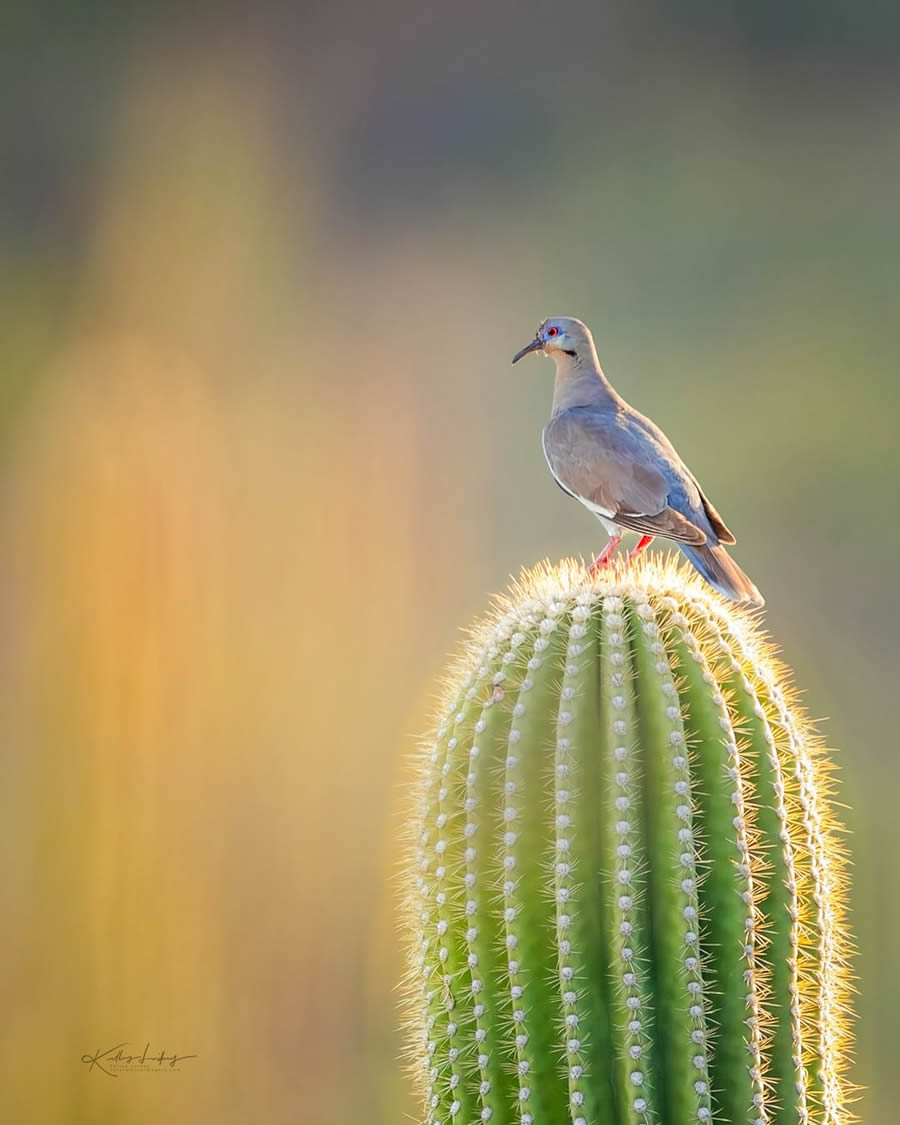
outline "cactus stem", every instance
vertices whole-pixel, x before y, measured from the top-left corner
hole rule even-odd
[[[759,921],[754,888],[754,856],[760,852],[750,844],[758,839],[747,791],[747,765],[743,761],[724,697],[688,621],[671,598],[662,603],[669,612],[668,623],[678,636],[675,647],[690,702],[689,716],[694,734],[702,738],[711,767],[707,803],[712,810],[719,800],[723,811],[720,820],[730,824],[735,855],[729,857],[721,880],[717,880],[724,894],[709,905],[711,945],[718,951],[717,963],[735,965],[727,943],[734,939],[742,954],[745,967],[743,973],[719,972],[718,977],[723,1003],[728,1003],[732,991],[735,1010],[742,1018],[727,1026],[746,1030],[735,1043],[727,1043],[725,1027],[720,1034],[719,1054],[724,1064],[727,1053],[728,1077],[719,1081],[720,1097],[728,1099],[731,1118],[740,1121],[745,1113],[751,1125],[768,1125],[763,1084],[759,994],[764,985],[757,960]],[[735,894],[740,901],[737,934],[726,922]],[[749,1087],[734,1081],[734,1070],[746,1064]],[[716,745],[724,750],[717,763],[709,751]],[[718,824],[710,816],[709,835],[718,834]],[[730,1104],[744,1096],[748,1099],[744,1105]],[[709,848],[715,864],[718,849]],[[710,887],[716,873],[710,872]]]
[[[819,742],[793,699],[788,678],[750,616],[716,596],[691,574],[654,558],[593,577],[571,561],[526,574],[480,626],[453,670],[433,741],[422,745],[407,867],[410,1015],[427,1125],[847,1125],[850,980],[845,933],[846,862],[832,806],[829,769]]]
[[[599,922],[594,894],[584,894],[584,887],[592,887],[597,868],[595,818],[586,816],[582,794],[595,791],[592,761],[597,756],[593,740],[597,710],[596,673],[597,652],[589,591],[584,591],[575,598],[563,663],[563,676],[558,698],[554,763],[555,845],[553,865],[558,983],[562,1018],[562,1039],[567,1067],[569,1112],[574,1125],[612,1119],[613,1105],[607,1085],[592,1081],[598,1057],[603,1070],[607,1064],[610,1038],[606,998],[607,980],[600,957]],[[595,949],[599,960],[593,964],[587,953]]]
[[[503,726],[510,709],[493,689],[499,687],[491,676],[491,687],[474,730],[475,740],[470,747],[465,802],[467,816],[465,856],[467,901],[465,926],[471,982],[478,980],[491,984],[502,972],[498,955],[500,936],[490,912],[483,905],[484,884],[489,882],[489,838],[503,829],[490,821],[496,815],[491,790],[494,768],[505,752],[506,738]],[[501,1010],[494,987],[483,987],[473,997],[475,1051],[479,1072],[480,1121],[504,1121],[511,1088],[500,1057],[498,1038]],[[507,649],[509,655],[526,646],[522,643]],[[533,624],[533,618],[521,623],[527,629]],[[510,661],[505,655],[502,666],[508,668]],[[515,639],[523,635],[521,626]]]
[[[647,1010],[647,996],[638,937],[642,927],[635,922],[641,905],[637,873],[640,861],[641,835],[635,814],[639,808],[639,780],[636,776],[634,700],[625,634],[624,601],[618,596],[603,599],[603,639],[602,686],[606,741],[610,759],[608,763],[610,796],[606,851],[608,856],[615,856],[614,878],[610,881],[609,900],[613,952],[621,990],[615,1003],[616,1039],[620,1045],[617,1063],[618,1102],[624,1109],[623,1120],[631,1125],[645,1125],[659,1117],[650,1083],[651,1045],[646,1019],[641,1014]],[[641,1075],[640,1086],[635,1085],[635,1076]]]
[[[541,757],[549,734],[546,718],[553,680],[555,650],[559,647],[558,632],[563,606],[559,605],[540,622],[538,635],[513,709],[505,771],[503,898],[508,981],[512,1019],[521,1125],[549,1120],[558,1109],[545,1103],[547,1086],[554,1084],[552,1012],[545,1010],[543,982],[548,960],[545,935],[541,934],[541,920],[544,915],[540,858],[546,846],[541,825],[522,815],[524,806],[540,806],[544,801]]]
[[[748,729],[751,749],[758,762],[759,780],[759,823],[768,820],[767,840],[771,842],[774,868],[764,909],[766,914],[773,969],[772,996],[789,995],[789,1005],[776,1005],[770,1037],[762,1042],[770,1057],[779,1061],[789,1053],[782,1049],[782,1039],[790,1045],[789,1066],[783,1064],[769,1077],[778,1120],[796,1120],[799,1125],[807,1125],[809,1118],[807,1099],[807,1073],[804,1063],[804,1032],[799,985],[800,925],[797,906],[798,876],[786,797],[788,787],[772,730],[755,690],[720,625],[703,607],[692,601],[689,605],[694,614],[694,625],[701,623],[710,631],[713,651],[707,655],[712,663],[722,660],[730,673],[721,680],[726,681],[735,701],[736,718]]]
[[[557,837],[554,870],[558,965],[567,1054],[570,1113],[574,1121],[584,1120],[586,1050],[578,1027],[583,1025],[584,1014],[580,1009],[572,953],[571,915],[575,909],[573,867],[570,836],[574,834],[572,788],[576,782],[571,751],[571,729],[574,694],[579,686],[580,659],[584,651],[585,613],[580,605],[573,614],[566,655],[566,671],[562,683],[555,755],[554,799],[556,818],[555,824]]]
[[[708,1123],[712,1120],[709,1047],[703,965],[700,950],[697,837],[694,831],[690,767],[678,695],[653,607],[647,598],[636,598],[631,616],[634,657],[642,688],[638,700],[643,745],[646,749],[645,809],[650,853],[650,894],[659,923],[652,932],[656,963],[664,968],[658,975],[657,1025],[666,1029],[659,1037],[660,1076],[665,1109],[661,1115],[664,1122],[697,1120]]]
[[[442,1120],[442,1102],[449,1114],[451,1100],[442,1080],[449,1079],[448,1068],[440,1058],[437,1048],[446,1014],[440,965],[429,958],[429,952],[440,942],[441,922],[438,916],[440,903],[445,895],[443,865],[436,850],[440,801],[438,796],[448,744],[452,736],[453,722],[449,719],[440,727],[435,745],[430,756],[430,766],[426,782],[426,800],[422,818],[423,830],[418,851],[420,870],[420,889],[423,904],[420,912],[421,980],[424,1010],[426,1014],[424,1033],[424,1064],[426,1072],[426,1096],[427,1122],[434,1123]],[[474,675],[454,702],[454,708],[462,707],[466,688],[474,682]]]
[[[454,878],[462,861],[463,840],[457,832],[460,816],[456,793],[459,787],[459,774],[466,769],[466,756],[462,750],[474,725],[472,691],[470,687],[455,720],[440,778],[435,859],[437,921],[436,932],[438,960],[437,970],[441,975],[441,1001],[446,1012],[441,1021],[445,1036],[450,1069],[448,1084],[450,1102],[449,1113],[451,1119],[469,1121],[473,1113],[472,1095],[467,1082],[466,1060],[469,1046],[462,1022],[471,1019],[470,1011],[462,1001],[462,994],[468,986],[476,1002],[475,983],[467,969],[466,958],[459,939],[459,929],[453,925],[459,881]],[[466,821],[464,835],[467,840],[469,823]]]
[[[499,623],[480,667],[473,668],[449,703],[427,760],[419,819],[422,829],[415,853],[419,874],[417,883],[421,904],[417,928],[419,949],[418,958],[425,1025],[422,1031],[425,1105],[428,1125],[440,1125],[450,1120],[455,1101],[450,1085],[455,1072],[436,1049],[449,1024],[448,1007],[453,1005],[449,974],[443,970],[441,962],[428,957],[432,949],[441,949],[440,940],[448,925],[448,917],[443,911],[449,892],[446,867],[439,845],[444,817],[440,807],[448,795],[445,779],[449,769],[448,755],[455,747],[454,731],[477,683],[485,674],[485,665],[493,664],[503,643],[513,632],[518,622],[517,616],[511,612]]]
[[[759,651],[743,625],[739,623],[732,630],[757,692],[769,705],[769,721],[775,731],[782,730],[786,743],[786,756],[791,765],[807,837],[812,883],[811,895],[818,919],[818,963],[808,982],[800,981],[814,989],[816,1012],[809,1024],[817,1029],[818,1040],[812,1056],[821,1088],[822,1125],[843,1125],[847,1093],[842,1073],[845,1062],[845,1014],[848,990],[845,941],[842,934],[846,880],[843,856],[834,835],[830,814],[822,807],[821,796],[829,791],[824,772],[815,754],[815,742],[791,708],[778,681],[775,663]],[[721,623],[725,619],[719,606],[713,604],[706,607],[708,613]]]

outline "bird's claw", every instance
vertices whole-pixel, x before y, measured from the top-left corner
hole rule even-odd
[[[621,540],[622,535],[615,535],[609,539],[603,551],[594,560],[589,569],[589,576],[594,577],[600,570],[609,566],[612,557]]]

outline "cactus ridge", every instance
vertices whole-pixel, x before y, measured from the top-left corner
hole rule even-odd
[[[803,834],[797,850],[803,861],[798,864],[798,910],[800,914],[799,979],[802,1019],[806,1032],[805,1065],[813,1120],[838,1125],[847,1120],[846,1102],[852,1091],[845,1078],[849,1049],[850,945],[845,929],[846,901],[846,856],[830,805],[833,789],[830,764],[824,757],[821,742],[794,703],[784,667],[772,658],[756,659],[754,640],[743,622],[733,635],[748,678],[757,695],[758,703],[775,733],[786,745],[790,787],[789,798],[796,810],[788,819],[789,826],[802,825]],[[722,628],[728,618],[716,604],[708,610]]]
[[[750,771],[740,748],[723,693],[688,622],[671,598],[662,603],[669,612],[670,635],[683,679],[691,724],[705,752],[695,762],[698,773],[707,775],[707,835],[730,839],[733,853],[710,874],[707,902],[707,936],[713,951],[721,1008],[732,1007],[735,1017],[723,1020],[718,1053],[720,1066],[727,1056],[741,1079],[740,1059],[747,1057],[746,1082],[733,1084],[721,1094],[732,1100],[731,1115],[738,1120],[743,1111],[754,1125],[767,1123],[763,1085],[764,1060],[761,1045],[761,997],[767,993],[765,967],[758,957],[761,938],[753,868],[762,882],[763,862],[755,820],[755,809],[746,796],[751,784]],[[731,926],[742,936],[741,958],[736,965],[726,946]],[[724,925],[725,916],[733,911],[735,918]]]
[[[528,572],[477,629],[448,681],[436,733],[419,758],[406,916],[412,940],[407,994],[414,1068],[421,1084],[425,1125],[669,1125],[695,1121],[756,1125],[841,1125],[848,1121],[849,947],[845,931],[845,857],[831,807],[832,778],[820,744],[792,697],[785,673],[752,618],[710,592],[685,568],[652,560],[591,579],[575,561]]]
[[[603,598],[602,698],[608,756],[609,804],[614,813],[608,820],[606,854],[616,857],[607,894],[616,969],[622,976],[615,1017],[626,1048],[619,1059],[617,1087],[626,1122],[649,1125],[649,1098],[637,1087],[629,1108],[629,1087],[636,1087],[633,1075],[641,1074],[640,1087],[649,1090],[652,1049],[647,1018],[642,1017],[649,1005],[648,950],[642,947],[639,890],[646,876],[646,857],[642,855],[642,836],[636,814],[640,781],[633,746],[636,724],[633,695],[626,671],[628,660],[623,599],[613,596]],[[705,1012],[700,1005],[694,1015],[705,1032]]]
[[[788,994],[788,1003],[778,1006],[771,1026],[764,1025],[763,1054],[769,1048],[778,1071],[770,1075],[771,1093],[786,1114],[794,1113],[800,1125],[808,1123],[807,1074],[804,1059],[804,1024],[800,993],[800,917],[795,905],[798,891],[798,877],[788,809],[788,784],[769,721],[753,686],[720,625],[701,605],[690,603],[694,619],[709,628],[714,669],[732,696],[737,717],[745,734],[747,751],[758,763],[761,823],[765,819],[771,869],[763,899],[763,931],[769,935],[772,967],[771,993],[775,996]]]

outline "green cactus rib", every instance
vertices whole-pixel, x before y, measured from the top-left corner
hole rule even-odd
[[[530,576],[480,632],[455,671],[435,737],[423,752],[416,789],[415,836],[408,893],[412,954],[408,995],[425,1125],[689,1125],[843,1125],[846,1121],[847,977],[843,861],[831,812],[830,783],[821,752],[752,621],[674,567],[651,564],[591,580],[580,567],[571,564]]]
[[[598,715],[598,651],[592,626],[589,599],[581,595],[572,612],[558,696],[553,777],[554,846],[553,875],[555,910],[558,990],[568,1083],[569,1118],[575,1122],[612,1119],[614,1097],[609,1085],[591,1082],[599,1060],[608,1058],[611,1050],[608,941],[603,931],[603,911],[599,896],[584,893],[597,869],[597,857],[606,853],[601,844],[605,812],[594,813],[585,799],[588,793],[601,792],[603,764],[594,753],[593,735]]]
[[[504,775],[503,906],[511,1018],[509,1040],[515,1047],[521,1125],[532,1125],[533,1121],[565,1122],[565,1106],[558,1069],[554,1020],[555,1010],[547,983],[553,971],[546,893],[547,875],[543,861],[550,847],[550,825],[545,815],[531,816],[530,809],[546,810],[547,748],[551,738],[555,704],[554,673],[559,664],[562,643],[559,616],[550,614],[541,622],[528,667],[528,675],[522,683],[513,710]]]
[[[648,866],[657,1027],[666,1031],[655,1035],[662,1121],[711,1120],[705,974],[700,944],[698,895],[699,861],[690,768],[678,694],[652,605],[643,600],[630,607],[641,743],[645,774],[644,820],[648,847]]]
[[[612,995],[612,1025],[621,1042],[612,1076],[620,1120],[632,1125],[648,1125],[659,1117],[653,1109],[652,1047],[648,1016],[650,1008],[648,983],[647,912],[644,900],[646,885],[646,844],[639,822],[639,757],[636,721],[627,644],[623,598],[609,596],[603,599],[601,631],[601,717],[606,751],[607,809],[604,855],[597,866],[611,868],[604,901],[610,927],[611,963],[615,986]]]
[[[416,847],[415,929],[418,947],[414,954],[414,970],[418,978],[424,1024],[421,1034],[424,1051],[426,1120],[430,1122],[457,1118],[462,1105],[455,1091],[460,1084],[467,1096],[469,1084],[460,1061],[461,1048],[453,1042],[459,1022],[470,1018],[469,1005],[459,994],[461,973],[454,976],[448,963],[451,949],[457,941],[456,926],[451,927],[452,912],[447,909],[448,900],[455,903],[461,891],[444,855],[447,841],[454,838],[452,830],[458,823],[460,809],[452,809],[450,826],[447,812],[450,787],[446,782],[453,767],[453,757],[463,761],[456,726],[464,722],[467,709],[480,690],[493,695],[495,682],[503,677],[501,656],[507,641],[521,636],[516,627],[524,623],[513,613],[500,622],[477,667],[472,669],[463,681],[428,753],[423,778],[419,814],[420,833]]]
[[[759,801],[757,820],[761,848],[770,868],[762,877],[763,889],[759,897],[760,929],[769,938],[767,959],[771,966],[770,995],[788,998],[788,1002],[773,1006],[768,1055],[772,1098],[783,1120],[808,1121],[807,1089],[808,1078],[803,1059],[803,1030],[799,981],[799,916],[796,908],[797,874],[787,801],[788,788],[771,727],[752,685],[718,623],[704,616],[715,643],[711,657],[714,674],[732,700],[733,713],[746,741],[746,755],[756,772]]]
[[[458,745],[453,735],[454,721],[448,720],[440,727],[434,747],[430,753],[422,803],[421,826],[417,856],[419,905],[417,930],[420,949],[416,958],[420,966],[420,985],[425,1027],[422,1033],[428,1081],[425,1091],[427,1121],[440,1120],[449,1115],[453,1101],[450,1084],[453,1079],[454,1055],[445,1026],[450,1022],[446,1000],[446,983],[449,979],[446,963],[448,953],[445,906],[449,884],[442,845],[446,837],[444,815],[441,811],[444,770],[448,763],[448,753]],[[469,691],[475,690],[476,676],[472,674],[453,702],[453,714],[458,714]],[[441,1040],[446,1035],[446,1045]]]
[[[467,815],[465,835],[466,938],[471,979],[484,982],[473,1002],[475,1051],[479,1074],[480,1117],[484,1120],[503,1120],[505,1108],[511,1101],[514,1080],[503,1063],[506,1038],[501,1032],[501,1023],[506,1007],[506,992],[499,987],[504,979],[505,965],[502,942],[502,923],[495,914],[484,909],[482,895],[494,896],[493,857],[487,841],[498,839],[503,830],[503,808],[492,799],[494,780],[502,768],[506,756],[507,736],[511,704],[507,690],[511,677],[521,678],[523,655],[533,640],[530,634],[522,634],[523,642],[510,647],[492,681],[475,729],[475,739],[469,752],[469,770],[466,780],[465,810]]]
[[[707,844],[705,852],[706,874],[701,890],[709,951],[709,977],[718,997],[719,1026],[711,1078],[718,1095],[720,1113],[728,1120],[746,1120],[754,1125],[765,1125],[767,1118],[762,1080],[759,992],[764,988],[764,978],[757,956],[759,918],[755,900],[750,841],[754,838],[753,811],[747,799],[749,779],[722,692],[686,620],[675,608],[670,620],[675,627],[670,635],[677,668],[681,675],[689,725],[705,752],[696,756],[696,777],[704,795],[697,826]]]
[[[846,1121],[846,1083],[844,1079],[848,1049],[849,987],[847,968],[848,944],[844,928],[846,888],[845,859],[829,802],[831,787],[827,764],[823,760],[818,740],[790,701],[780,666],[772,659],[760,658],[759,643],[749,636],[743,621],[734,628],[720,606],[699,594],[693,600],[696,608],[729,635],[757,704],[757,711],[766,720],[776,742],[787,784],[788,828],[794,840],[796,891],[794,906],[799,919],[798,975],[804,1047],[808,1120],[838,1125]]]

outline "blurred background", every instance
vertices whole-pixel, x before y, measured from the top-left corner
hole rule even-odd
[[[464,625],[523,563],[600,548],[603,530],[554,486],[539,450],[553,374],[549,362],[508,363],[546,314],[578,314],[593,327],[604,368],[622,393],[665,427],[739,537],[736,555],[768,597],[767,619],[839,758],[854,847],[853,917],[859,945],[859,1109],[868,1125],[893,1125],[900,1089],[895,1053],[900,1005],[900,837],[896,830],[897,512],[900,237],[900,7],[880,1],[827,5],[756,0],[455,4],[329,2],[297,6],[5,5],[0,73],[0,712],[3,722],[0,1084],[5,1122],[391,1125],[414,1117],[399,1057],[395,875],[403,765],[434,704],[434,678]],[[195,1057],[173,1074],[108,1077],[81,1064],[83,1053],[143,1043]]]

